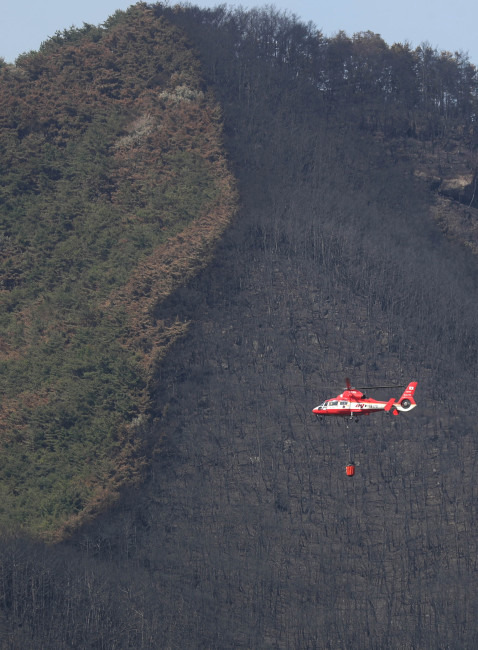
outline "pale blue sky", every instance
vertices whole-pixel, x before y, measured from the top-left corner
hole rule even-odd
[[[350,36],[357,32],[369,30],[379,34],[390,45],[396,42],[409,42],[413,48],[426,41],[438,50],[461,51],[468,54],[471,62],[478,66],[478,0],[397,0],[391,3],[386,0],[329,0],[321,2],[314,0],[278,0],[274,2],[256,2],[247,0],[242,2],[227,2],[228,7],[239,6],[246,8],[269,5],[296,15],[305,22],[311,21],[327,36],[332,36],[342,29]],[[81,27],[83,23],[100,24],[118,9],[126,9],[133,2],[121,0],[21,0],[9,0],[2,9],[0,24],[0,56],[12,63],[18,55],[24,52],[38,49],[41,43],[56,32],[73,26]],[[213,7],[222,3],[208,0],[190,3],[205,7]],[[173,0],[168,4],[175,5],[177,1]]]

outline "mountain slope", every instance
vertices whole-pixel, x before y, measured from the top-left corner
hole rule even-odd
[[[222,238],[212,264],[162,302],[156,314],[168,323],[190,321],[189,332],[171,347],[154,375],[155,423],[149,432],[150,454],[147,481],[124,491],[112,508],[52,549],[17,537],[1,544],[0,611],[10,640],[39,639],[48,648],[95,646],[129,648],[473,648],[478,644],[475,616],[478,600],[474,576],[477,549],[476,466],[476,372],[477,354],[476,259],[469,249],[447,238],[435,217],[436,184],[428,164],[426,178],[417,153],[444,152],[451,129],[474,160],[473,121],[458,101],[453,120],[429,89],[421,97],[421,55],[396,47],[402,80],[418,82],[409,86],[384,83],[397,60],[388,58],[391,50],[372,36],[326,40],[308,27],[271,10],[250,12],[155,6],[155,13],[182,26],[201,53],[203,70],[224,107],[225,139],[240,189],[240,210]],[[317,400],[337,393],[346,376],[366,384],[418,380],[417,408],[406,417],[373,416],[347,428],[342,421],[319,426],[310,413]],[[343,471],[351,451],[358,467],[352,480]],[[447,86],[438,74],[435,91]],[[442,58],[431,59],[438,72]]]
[[[155,312],[159,303],[205,264],[234,211],[234,188],[222,153],[220,115],[201,81],[199,65],[183,36],[163,19],[156,20],[151,11],[141,5],[111,18],[102,30],[90,27],[63,33],[45,44],[40,52],[21,56],[16,65],[3,67],[0,145],[2,149],[2,334],[1,338],[2,390],[1,520],[5,527],[14,522],[32,531],[50,531],[110,499],[120,484],[135,477],[142,464],[141,440],[149,409],[149,383],[154,365],[187,326],[185,322],[163,323]]]

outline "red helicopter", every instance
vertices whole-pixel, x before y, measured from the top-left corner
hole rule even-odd
[[[352,387],[348,378],[346,378],[346,389],[337,397],[326,400],[311,411],[320,418],[323,416],[335,416],[352,418],[381,411],[390,412],[396,416],[400,412],[407,412],[416,407],[416,403],[414,399],[415,390],[418,382],[413,382],[409,383],[401,397],[397,400],[392,398],[385,402],[366,397],[366,395],[359,390]],[[383,386],[379,387],[364,387],[364,390],[368,388],[392,388],[392,386]]]

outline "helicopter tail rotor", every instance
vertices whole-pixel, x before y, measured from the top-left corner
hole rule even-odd
[[[414,393],[418,382],[411,382],[407,387],[402,395],[398,401],[395,405],[395,408],[399,411],[403,412],[411,410],[417,405],[414,399]]]

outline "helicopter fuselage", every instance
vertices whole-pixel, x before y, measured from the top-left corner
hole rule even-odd
[[[360,415],[368,415],[373,412],[384,411],[388,403],[370,399],[365,400],[367,401],[351,401],[338,398],[324,401],[324,402],[312,410],[315,415],[350,417]]]
[[[359,390],[349,387],[349,381],[347,380],[348,389],[336,397],[326,400],[312,410],[315,415],[320,416],[354,417],[382,411],[389,412],[391,411],[393,415],[398,415],[399,412],[407,412],[416,407],[416,403],[414,399],[414,392],[418,382],[413,382],[409,383],[405,391],[399,399],[392,398],[387,401],[382,401],[368,398]]]

